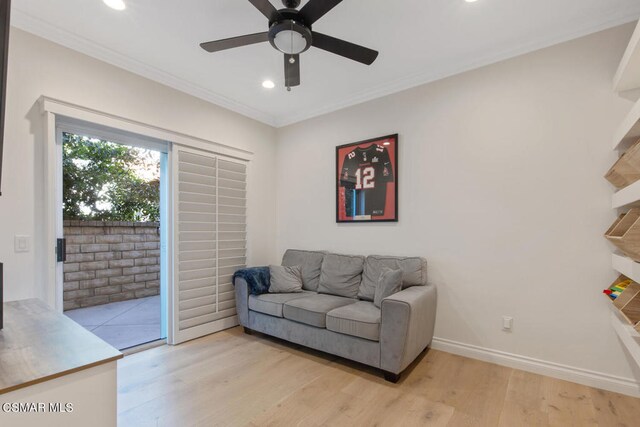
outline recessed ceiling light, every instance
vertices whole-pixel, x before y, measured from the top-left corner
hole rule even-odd
[[[263,80],[262,86],[267,89],[273,89],[275,86],[274,82],[270,80],[265,80],[264,82]]]
[[[126,5],[123,0],[103,0],[104,3],[111,8],[115,10],[119,10],[120,11],[126,9]]]

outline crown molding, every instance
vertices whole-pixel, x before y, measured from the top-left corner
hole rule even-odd
[[[319,108],[300,112],[285,119],[276,118],[275,127],[280,128],[356,105],[449,77],[542,49],[582,37],[637,20],[640,16],[640,7],[636,7],[614,12],[597,23],[591,23],[584,25],[578,30],[571,31],[552,37],[543,37],[520,46],[502,51],[495,54],[488,55],[478,60],[468,61],[460,61],[447,67],[443,70],[422,72],[401,78],[380,86],[376,89],[363,91],[333,103],[329,103]]]
[[[443,69],[418,73],[401,78],[379,86],[375,89],[368,89],[333,102],[327,103],[317,108],[301,110],[296,114],[285,117],[276,117],[221,95],[134,59],[80,37],[34,17],[15,7],[12,13],[12,25],[18,28],[110,64],[245,116],[277,128],[283,127],[396,93],[485,66],[568,41],[636,20],[640,17],[640,5],[615,11],[605,17],[599,17],[598,22],[587,22],[578,29],[550,37],[542,37],[514,48],[508,49],[471,61],[462,60]]]
[[[11,25],[17,28],[97,59],[177,90],[250,118],[272,126],[276,124],[275,118],[268,114],[206,89],[154,67],[149,66],[139,61],[71,33],[32,16],[14,6],[12,10]]]

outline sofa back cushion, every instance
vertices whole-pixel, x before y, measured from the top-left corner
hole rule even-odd
[[[303,289],[313,291],[317,291],[319,283],[322,264],[325,254],[325,252],[319,251],[311,251],[288,249],[285,253],[282,260],[282,266],[299,266],[301,270]]]
[[[357,296],[361,299],[370,301],[374,301],[375,292],[380,276],[383,272],[383,268],[388,268],[394,270],[398,269],[402,270],[403,275],[402,279],[403,283],[403,289],[412,286],[427,285],[427,262],[424,258],[418,257],[397,257],[372,255],[365,259],[362,281]]]
[[[333,254],[326,254],[323,260],[318,291],[322,293],[351,298],[356,298],[361,284],[362,275],[364,264],[364,256],[357,256]]]
[[[290,293],[303,292],[302,285],[302,281],[301,268],[298,266],[283,266],[269,265],[270,277],[270,282],[269,293]]]
[[[381,304],[383,299],[396,293],[402,290],[402,270],[398,269],[394,270],[384,267],[375,289],[374,304],[376,307],[381,308]]]

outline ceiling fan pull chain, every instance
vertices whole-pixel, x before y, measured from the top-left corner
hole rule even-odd
[[[291,31],[292,29],[290,36],[291,42],[291,46],[293,46],[293,20],[291,23]],[[287,83],[291,78],[291,73],[290,69],[291,68],[285,67],[289,69],[285,70],[287,73]],[[289,63],[291,64],[295,63],[295,59],[291,55],[289,58]],[[287,91],[289,92],[291,91],[291,87],[287,85]]]
[[[293,35],[294,35],[293,28],[293,21],[291,21],[291,30],[290,35],[291,45],[293,48],[294,44],[294,40]],[[291,54],[294,52],[290,52]],[[292,59],[291,57],[290,59]]]
[[[291,46],[293,46],[294,40],[293,24],[293,20],[291,23],[291,32],[290,36],[291,40]],[[292,65],[293,64],[295,63],[295,59],[292,55],[289,59],[289,61]]]

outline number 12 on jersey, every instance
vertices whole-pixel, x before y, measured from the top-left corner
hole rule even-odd
[[[362,189],[368,189],[375,188],[375,169],[372,167],[365,167],[364,169],[362,168],[357,169],[355,173],[356,180],[355,189],[359,190]]]

